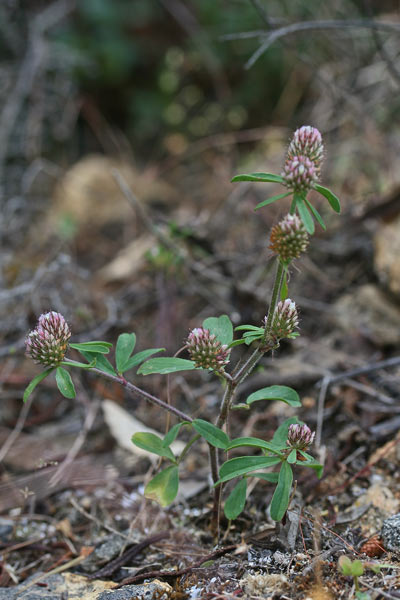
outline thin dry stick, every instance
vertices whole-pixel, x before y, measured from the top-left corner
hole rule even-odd
[[[7,101],[0,115],[0,185],[2,182],[8,143],[21,108],[33,85],[35,78],[45,59],[48,49],[48,43],[45,39],[45,33],[65,18],[74,8],[75,4],[74,0],[59,0],[48,6],[34,17],[29,27],[27,50],[19,71],[14,88],[8,95]]]
[[[22,407],[16,424],[13,430],[8,437],[0,450],[0,463],[2,462],[17,439],[21,432],[23,428],[30,409],[33,400],[33,396],[30,396],[26,403]]]
[[[82,427],[72,446],[69,450],[64,460],[49,481],[49,487],[55,486],[61,479],[65,471],[77,456],[85,441],[88,433],[92,427],[98,412],[100,405],[100,401],[90,402],[87,414]]]
[[[317,418],[316,428],[315,445],[318,450],[321,445],[322,433],[324,412],[325,400],[328,388],[331,381],[330,375],[327,375],[323,378],[320,390],[318,399]]]
[[[337,20],[305,21],[292,24],[276,29],[266,35],[265,40],[253,54],[247,62],[244,68],[248,69],[252,67],[255,63],[268,49],[274,42],[283,37],[296,33],[305,31],[318,30],[343,29],[377,29],[389,31],[400,31],[400,23],[381,22],[364,19],[354,19],[352,20]]]
[[[105,529],[111,533],[115,534],[128,541],[128,543],[134,543],[134,540],[127,535],[108,525],[102,521],[101,522],[96,518],[88,512],[76,502],[76,500],[72,497],[70,500],[71,505],[80,513],[88,519],[93,522],[97,525]]]

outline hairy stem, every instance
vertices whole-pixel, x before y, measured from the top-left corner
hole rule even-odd
[[[192,422],[193,418],[173,406],[165,402],[159,398],[139,388],[125,379],[124,377],[111,374],[103,371],[93,366],[90,370],[107,379],[121,385],[130,392],[132,396],[143,398],[148,401],[173,414],[182,421],[187,421]],[[65,357],[64,362],[73,362],[66,358]]]
[[[284,271],[284,265],[278,257],[278,262],[276,274],[272,294],[271,301],[268,312],[267,319],[265,327],[264,340],[266,340],[271,327],[273,317],[277,303],[281,287]]]
[[[272,295],[266,322],[263,340],[264,343],[262,347],[255,350],[248,359],[234,375],[227,379],[227,383],[222,401],[219,415],[216,424],[220,429],[226,423],[232,403],[234,395],[238,386],[251,372],[263,355],[269,349],[265,344],[272,322],[282,283],[284,271],[284,266],[278,258],[277,269],[273,287]],[[214,498],[211,525],[211,530],[213,534],[218,536],[220,515],[220,509],[222,489],[221,484],[214,488]],[[218,452],[216,448],[209,446],[209,454],[213,483],[215,484],[218,480],[219,467]]]

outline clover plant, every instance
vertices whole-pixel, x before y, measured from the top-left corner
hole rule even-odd
[[[208,443],[211,474],[214,488],[214,498],[211,526],[213,533],[218,532],[222,491],[225,483],[233,479],[237,482],[225,500],[224,511],[227,519],[235,519],[243,511],[246,500],[248,478],[255,477],[275,485],[269,512],[274,521],[282,520],[289,506],[294,466],[312,468],[320,477],[323,467],[307,452],[315,436],[306,425],[293,416],[279,426],[271,440],[249,437],[230,439],[224,429],[231,409],[250,408],[254,403],[264,401],[279,401],[297,409],[302,404],[296,391],[286,386],[274,385],[260,389],[249,395],[244,403],[238,404],[236,400],[240,386],[265,354],[277,348],[281,339],[298,337],[298,314],[295,302],[289,298],[287,276],[290,265],[305,252],[315,228],[315,221],[325,230],[323,218],[308,199],[309,191],[315,190],[325,197],[334,211],[340,212],[339,200],[331,191],[319,184],[323,147],[321,135],[314,127],[304,126],[295,132],[289,145],[282,173],[278,175],[269,173],[254,173],[235,176],[232,181],[269,182],[284,185],[285,192],[269,198],[256,206],[257,210],[291,195],[290,211],[272,228],[269,246],[275,256],[276,272],[268,311],[258,325],[244,324],[234,328],[228,315],[208,318],[189,333],[185,346],[190,358],[170,357],[153,357],[164,348],[152,348],[134,354],[136,339],[135,333],[123,333],[118,338],[115,349],[115,365],[107,359],[113,344],[102,341],[70,343],[71,332],[65,318],[55,310],[41,315],[36,328],[28,334],[26,345],[27,355],[47,368],[34,378],[25,390],[24,401],[44,378],[54,373],[59,391],[70,400],[76,395],[70,372],[72,368],[82,368],[120,384],[131,394],[144,399],[173,414],[178,420],[163,438],[151,433],[135,433],[131,439],[135,445],[162,458],[165,464],[146,486],[145,495],[167,507],[178,493],[180,464],[193,445],[202,437]],[[221,381],[221,405],[216,421],[194,418],[146,391],[138,383],[142,377],[154,374],[168,374],[196,369],[209,371]],[[191,429],[193,434],[180,456],[174,455],[171,446],[183,427]],[[231,363],[235,347],[242,344],[249,347],[248,355],[232,368]],[[227,458],[226,452],[247,447],[253,448],[255,454]],[[86,362],[78,362],[65,357],[68,349],[76,350]],[[135,383],[127,380],[124,374],[136,368]],[[220,464],[221,456],[227,459]]]

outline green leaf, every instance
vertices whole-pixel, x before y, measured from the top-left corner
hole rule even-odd
[[[159,456],[167,458],[175,463],[175,457],[172,452],[170,448],[166,445],[164,445],[164,441],[158,436],[152,433],[144,432],[137,432],[132,436],[131,441],[137,446],[142,449],[155,454]]]
[[[261,448],[272,452],[281,456],[282,455],[276,448],[272,443],[266,441],[259,438],[253,437],[240,437],[231,441],[226,448],[227,451],[235,448],[249,446]]]
[[[297,461],[298,466],[311,468],[312,469],[316,472],[317,477],[320,479],[322,477],[324,466],[311,457],[311,460],[301,461]],[[301,451],[299,451],[301,455],[305,455],[306,454]]]
[[[210,317],[204,320],[202,324],[204,328],[209,330],[213,334],[214,334],[219,341],[223,344],[229,345],[233,339],[233,327],[232,323],[230,319],[227,315],[223,315],[219,317]]]
[[[158,373],[161,374],[165,374],[188,370],[192,370],[196,369],[195,363],[193,361],[179,358],[167,357],[161,357],[148,360],[141,365],[137,372],[139,374],[146,375]]]
[[[83,363],[71,360],[61,362],[60,364],[66,366],[75,367],[85,369],[89,369],[96,366],[96,358],[92,358],[94,359],[89,363]]]
[[[304,225],[307,232],[311,235],[315,232],[315,227],[313,219],[307,207],[304,202],[303,198],[298,197],[296,202],[296,206],[300,217]]]
[[[252,325],[242,325],[235,328],[235,331],[243,331],[245,332],[242,337],[242,340],[238,341],[238,343],[245,343],[249,345],[254,341],[258,340],[263,338],[265,331],[265,329],[261,327],[257,327]],[[235,344],[235,342],[232,343]]]
[[[254,477],[273,483],[277,483],[278,481],[279,473],[277,472],[265,473],[259,472],[261,473],[255,472],[257,473],[251,473],[250,477]]]
[[[56,372],[56,382],[59,390],[61,394],[65,397],[69,399],[73,399],[76,395],[74,385],[70,375],[68,371],[61,367],[57,367]]]
[[[248,181],[259,182],[267,182],[280,183],[284,183],[284,180],[282,176],[274,174],[261,172],[257,172],[250,174],[244,174],[238,175],[233,177],[231,181],[234,182]]]
[[[95,353],[108,354],[111,348],[112,348],[112,344],[107,342],[99,341],[89,341],[91,342],[77,343],[70,343],[69,345],[70,347],[79,351],[84,351],[91,352]]]
[[[306,204],[312,213],[317,222],[319,223],[323,230],[326,230],[326,226],[320,214],[315,207],[311,204],[307,198],[304,198]]]
[[[364,568],[363,563],[359,560],[354,560],[352,564],[352,575],[358,577],[358,576],[362,576],[364,573]]]
[[[95,366],[100,370],[106,373],[113,375],[117,375],[116,371],[108,359],[104,355],[99,353],[80,350],[79,352],[90,362],[96,360]]]
[[[271,204],[281,199],[286,197],[291,194],[291,192],[287,192],[282,194],[276,195],[267,199],[263,201],[257,205],[256,206],[254,210],[257,210],[263,207]]]
[[[247,404],[251,404],[254,402],[262,400],[278,400],[284,402],[289,405],[293,407],[301,407],[301,402],[298,393],[290,387],[277,385],[273,385],[256,391],[249,396],[246,401]]]
[[[264,328],[258,327],[259,326],[247,325],[241,325],[236,327],[235,326],[235,331],[247,331],[264,332]]]
[[[355,596],[356,600],[372,600],[372,599],[371,595],[367,592],[356,591]]]
[[[23,398],[23,402],[26,402],[29,397],[33,391],[41,381],[42,381],[49,375],[53,372],[55,368],[53,367],[52,367],[40,373],[32,379],[26,388],[24,392]]]
[[[340,202],[337,196],[330,190],[329,189],[318,184],[315,184],[314,187],[315,190],[322,195],[327,199],[330,205],[335,212],[340,213],[341,209],[340,204]]]
[[[290,417],[283,422],[278,428],[275,432],[272,439],[272,444],[277,447],[281,447],[281,448],[285,447],[288,435],[288,429],[291,424],[304,424],[296,417]]]
[[[248,456],[244,457],[239,457],[228,460],[220,467],[220,480],[216,483],[222,483],[255,470],[272,466],[281,462],[280,457],[252,456]]]
[[[141,364],[141,363],[154,354],[159,353],[157,352],[165,351],[165,348],[155,348],[151,349],[148,349],[140,352],[130,357],[126,364],[124,368],[124,372],[125,372],[137,365]]]
[[[246,335],[246,333],[243,337],[246,345],[250,345],[255,341],[256,341],[263,338],[263,334]]]
[[[116,347],[116,351],[115,355],[117,371],[122,374],[126,369],[126,365],[132,353],[136,343],[136,335],[133,333],[122,333],[118,338]]]
[[[289,464],[293,464],[296,463],[297,456],[297,452],[296,449],[292,449],[288,456],[287,457],[287,461]]]
[[[191,423],[196,431],[205,438],[208,443],[215,447],[222,449],[226,449],[230,441],[226,433],[211,423],[207,421],[200,419],[196,419]]]
[[[245,343],[245,339],[237,339],[239,340],[235,340],[229,344],[229,348],[232,348],[242,344]]]
[[[271,503],[270,510],[271,518],[275,521],[281,521],[288,508],[290,494],[293,478],[293,473],[289,464],[285,460],[282,464],[279,474],[278,483],[275,489]]]
[[[163,446],[166,447],[170,446],[175,440],[177,436],[179,433],[181,427],[185,425],[190,425],[190,421],[184,421],[176,424],[172,427],[171,428],[164,437],[163,442]]]
[[[344,576],[351,576],[352,574],[352,562],[350,558],[344,555],[343,555],[339,557],[338,562],[338,566]]]
[[[246,500],[247,482],[245,477],[238,482],[229,495],[225,503],[224,507],[224,511],[225,515],[228,520],[232,520],[236,519],[243,510],[245,505]]]
[[[174,465],[171,465],[157,474],[150,481],[145,488],[144,493],[145,497],[157,502],[164,507],[172,503],[178,493],[179,479],[178,467]]]

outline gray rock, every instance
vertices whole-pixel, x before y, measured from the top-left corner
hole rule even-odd
[[[380,224],[378,229],[374,237],[374,264],[376,272],[381,282],[388,287],[390,291],[400,297],[400,216],[397,216],[393,221]]]
[[[3,518],[0,518],[0,541],[3,542],[7,542],[14,529],[14,522],[11,520]]]
[[[378,345],[382,346],[389,345],[398,345],[400,342],[400,310],[398,304],[394,303],[386,296],[384,292],[377,287],[371,284],[366,284],[356,288],[353,292],[342,296],[336,301],[334,306],[338,324],[347,332],[354,331],[360,333]]]
[[[137,585],[129,585],[117,590],[106,591],[97,596],[96,600],[156,600],[168,600],[172,589],[168,584],[157,580],[150,583],[146,583]]]
[[[59,587],[63,585],[63,579],[62,575],[56,574],[49,576],[45,580],[47,587],[43,588],[33,584],[31,588],[25,589],[31,580],[36,579],[36,575],[28,579],[18,586],[9,588],[0,588],[0,600],[61,600],[62,596],[60,592],[58,591]]]
[[[394,552],[400,552],[400,513],[398,513],[386,519],[385,519],[382,525],[381,535],[385,549]]]
[[[125,539],[115,533],[106,537],[95,549],[82,566],[82,569],[87,572],[92,573],[98,570],[102,566],[118,556],[121,549],[125,543]]]

